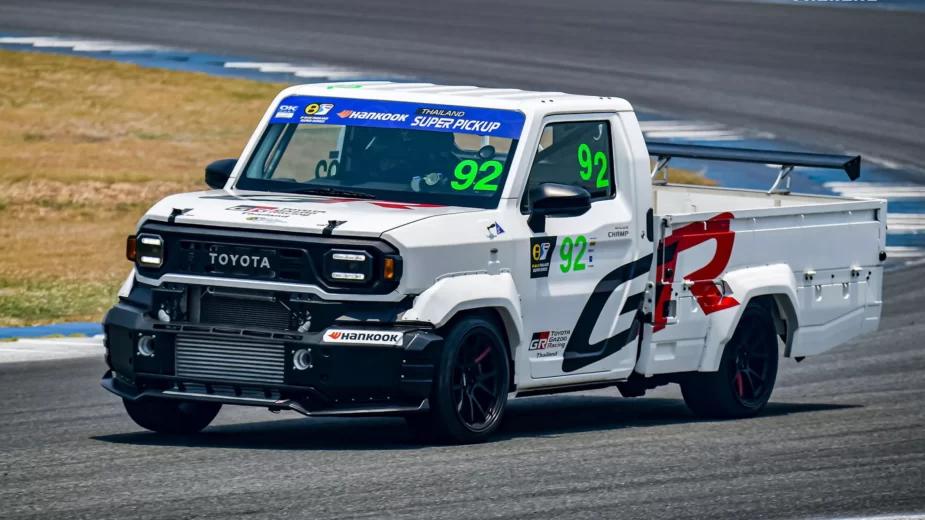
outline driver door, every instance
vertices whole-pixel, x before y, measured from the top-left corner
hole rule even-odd
[[[525,328],[529,338],[528,357],[532,379],[562,377],[566,385],[574,375],[617,371],[624,377],[632,371],[636,354],[635,334],[630,331],[638,302],[627,301],[631,278],[625,280],[635,249],[633,237],[637,232],[631,205],[621,196],[615,173],[615,129],[619,128],[619,119],[612,115],[555,116],[546,119],[542,136],[531,167],[521,206],[522,213],[529,214],[531,189],[543,183],[555,183],[580,186],[592,195],[591,210],[582,215],[573,217],[546,217],[545,232],[533,233],[530,241],[531,281],[536,295],[524,304]]]

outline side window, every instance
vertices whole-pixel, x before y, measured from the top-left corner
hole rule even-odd
[[[545,126],[529,175],[521,208],[525,213],[530,207],[529,194],[533,188],[543,183],[555,183],[579,186],[587,190],[592,196],[593,201],[613,198],[615,191],[610,123],[606,121],[594,121],[592,122],[573,122],[553,123]]]

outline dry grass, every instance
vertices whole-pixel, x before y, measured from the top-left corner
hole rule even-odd
[[[668,182],[675,184],[684,184],[706,186],[718,186],[717,182],[711,179],[704,177],[702,173],[673,168],[669,168],[668,177]]]
[[[0,327],[77,320],[100,320],[131,266],[124,258],[124,237],[132,232],[138,219],[151,204],[170,193],[203,189],[203,166],[214,158],[237,157],[267,106],[284,85],[213,77],[202,74],[144,68],[128,64],[74,57],[0,51]],[[710,183],[697,173],[672,170],[671,182]]]
[[[79,320],[98,320],[114,300],[118,287],[131,267],[123,255],[125,236],[132,232],[139,217],[154,202],[171,193],[203,189],[203,166],[214,158],[237,157],[270,101],[286,85],[218,78],[200,74],[144,68],[128,64],[73,57],[0,51],[0,326]]]

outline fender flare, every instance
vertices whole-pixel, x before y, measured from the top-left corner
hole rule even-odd
[[[740,301],[740,305],[712,314],[698,371],[717,371],[725,346],[731,339],[746,307],[752,299],[764,296],[772,296],[776,305],[776,309],[772,309],[772,313],[776,311],[775,321],[777,326],[783,323],[779,320],[786,320],[786,344],[784,355],[788,357],[798,325],[798,304],[796,280],[790,267],[784,263],[746,268],[728,272],[721,278],[731,288],[733,296]],[[778,328],[779,334],[784,332]]]
[[[445,325],[459,313],[463,311],[490,308],[496,310],[500,315],[504,325],[512,356],[524,337],[520,297],[512,276],[506,272],[495,275],[483,273],[466,274],[442,278],[415,298],[412,308],[404,312],[399,321],[410,321],[430,323],[439,328]]]

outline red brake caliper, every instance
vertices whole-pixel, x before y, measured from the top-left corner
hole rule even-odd
[[[741,373],[737,373],[735,379],[738,391],[740,397],[744,397],[743,383]]]

